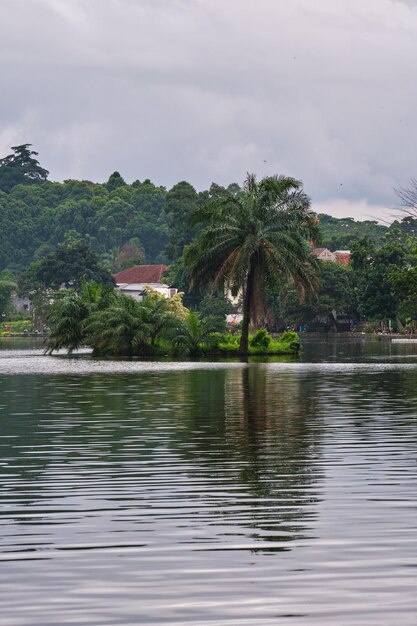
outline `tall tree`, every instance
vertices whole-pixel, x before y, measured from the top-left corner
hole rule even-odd
[[[111,286],[115,284],[109,271],[101,265],[98,257],[87,245],[81,242],[75,242],[73,243],[60,245],[41,260],[32,264],[29,268],[27,274],[34,284],[36,283],[48,288],[59,288],[60,286],[71,287],[79,291],[83,281],[91,281],[99,283],[105,286]]]
[[[402,299],[398,275],[398,271],[408,266],[407,250],[404,242],[394,237],[388,237],[380,248],[376,249],[369,240],[365,238],[355,243],[352,247],[352,267],[354,271],[356,286],[355,291],[358,302],[358,309],[362,316],[368,319],[386,321],[397,317],[399,304]]]
[[[107,189],[111,192],[120,187],[122,187],[126,185],[126,183],[118,171],[114,171],[110,176],[106,184]]]
[[[189,220],[198,205],[199,196],[193,186],[185,181],[181,181],[168,191],[166,198],[166,207],[165,211],[169,228],[169,239],[166,248],[166,253],[169,259],[174,260],[178,259],[183,253],[184,246],[190,242],[195,234],[195,229],[190,227]]]
[[[241,292],[243,296],[243,315],[240,352],[245,355],[248,351],[249,328],[251,321],[256,325],[265,313],[265,294],[267,288],[277,288],[285,277],[293,282],[301,294],[307,291],[314,291],[317,285],[316,269],[317,261],[313,258],[308,241],[317,237],[318,218],[310,207],[310,200],[303,190],[300,182],[291,177],[279,176],[266,177],[258,183],[254,174],[248,174],[244,187],[244,193],[239,197],[225,190],[214,195],[213,200],[196,212],[193,222],[203,224],[203,228],[185,251],[185,263],[191,269],[191,287],[208,284],[211,280],[214,286],[222,284],[234,294]]]
[[[34,156],[39,156],[37,152],[30,150],[31,144],[25,144],[12,147],[13,153],[1,159],[0,160],[0,190],[8,192],[17,184],[34,183],[42,182],[46,180],[49,173],[47,170],[41,167],[38,161]]]

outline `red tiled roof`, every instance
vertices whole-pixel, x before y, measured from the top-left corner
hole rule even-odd
[[[350,251],[336,251],[335,253],[336,257],[336,261],[339,265],[343,265],[346,266],[350,264]]]
[[[316,256],[318,256],[324,252],[324,251],[328,249],[324,248],[313,248],[312,251]]]
[[[165,265],[137,265],[126,269],[113,275],[116,283],[123,283],[127,284],[138,283],[143,283],[147,284],[152,283],[161,283],[163,274],[169,267]]]

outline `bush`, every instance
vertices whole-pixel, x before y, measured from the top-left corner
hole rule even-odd
[[[300,346],[300,342],[298,334],[294,331],[285,331],[279,338],[279,343],[285,346],[294,351],[299,350]]]
[[[268,349],[271,343],[272,338],[268,332],[265,328],[259,328],[256,332],[250,339],[250,346],[262,348],[266,350]]]

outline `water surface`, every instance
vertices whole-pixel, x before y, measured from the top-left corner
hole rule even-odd
[[[417,346],[364,341],[330,340],[306,341],[302,358],[261,363],[178,363],[94,361],[88,355],[44,357],[40,345],[0,343],[0,476],[1,526],[0,549],[0,626],[183,624],[204,625],[416,625],[417,616]]]

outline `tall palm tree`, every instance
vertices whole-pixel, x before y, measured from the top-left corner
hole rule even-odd
[[[193,222],[202,224],[202,229],[185,251],[185,264],[190,269],[191,288],[221,284],[234,294],[241,293],[243,297],[243,315],[240,352],[245,355],[248,351],[249,326],[252,321],[256,325],[265,313],[265,293],[267,287],[276,288],[285,279],[292,281],[301,294],[315,290],[317,283],[316,272],[317,262],[311,253],[309,240],[316,240],[318,219],[310,206],[310,200],[303,190],[300,182],[291,177],[279,176],[266,177],[258,183],[254,174],[248,174],[241,197],[236,197],[224,190],[220,192],[207,204],[195,213]]]

